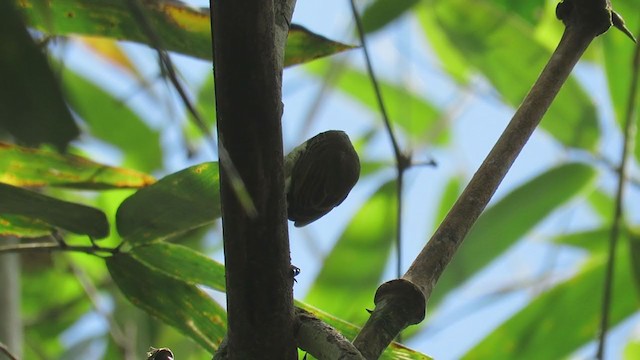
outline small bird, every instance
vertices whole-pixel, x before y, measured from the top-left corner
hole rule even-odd
[[[319,134],[309,139],[289,153],[285,159],[285,188],[288,206],[288,217],[296,227],[302,227],[318,219],[343,202],[359,178],[360,172],[360,162],[357,154],[345,131],[331,130]]]
[[[174,356],[171,350],[167,348],[161,348],[157,349],[152,347],[151,346],[149,352],[147,352],[147,356],[148,356],[147,360],[174,360]]]

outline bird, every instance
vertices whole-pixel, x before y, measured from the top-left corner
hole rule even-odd
[[[172,352],[169,348],[160,348],[158,349],[151,347],[147,354],[148,357],[147,360],[173,360],[174,356]]]
[[[294,149],[285,158],[284,164],[285,170],[285,188],[287,204],[288,219],[294,222],[294,227],[301,227],[309,224],[322,217],[344,201],[359,179],[360,171],[360,163],[359,158],[348,136],[344,131],[336,130],[329,130],[316,135]]]

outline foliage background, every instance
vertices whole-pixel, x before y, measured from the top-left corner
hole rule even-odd
[[[436,358],[534,358],[585,357],[592,354],[599,319],[604,265],[621,137],[619,125],[625,114],[633,44],[614,30],[596,40],[534,136],[440,282],[428,309],[427,321],[404,334],[408,345]],[[499,135],[559,39],[563,27],[554,18],[555,1],[485,2],[378,0],[361,4],[376,69],[383,80],[384,97],[404,149],[413,151],[415,161],[437,160],[437,168],[418,166],[408,171],[404,193],[402,269],[406,269]],[[303,269],[295,288],[295,297],[356,325],[365,322],[375,289],[382,281],[396,277],[394,159],[364,68],[361,53],[358,49],[284,70],[285,152],[321,130],[339,128],[350,134],[364,163],[361,180],[345,203],[317,223],[302,229],[291,228],[292,262]],[[48,47],[83,135],[72,143],[73,151],[99,162],[150,173],[158,178],[215,158],[158,67],[155,52],[144,45],[75,36],[50,40]],[[25,321],[25,358],[67,359],[140,357],[149,345],[170,347],[182,359],[208,359],[207,352],[181,333],[133,307],[121,294],[122,284],[114,284],[103,262],[84,254],[67,253],[50,255],[22,254],[22,310]],[[626,199],[625,232],[619,247],[612,321],[618,326],[609,347],[609,358],[638,358],[638,308],[640,260],[637,231],[640,146],[636,147]],[[293,20],[317,33],[345,43],[356,43],[348,3],[344,1],[299,2]],[[213,118],[210,62],[172,53],[182,79],[208,120]],[[47,189],[48,194],[97,207],[105,211],[112,224],[119,206],[134,190],[85,192]],[[222,261],[220,227],[215,223],[171,239]],[[102,35],[103,28],[84,25],[47,29],[46,19],[30,18],[39,30],[57,33]],[[618,0],[613,4],[636,34],[640,26],[639,2]],[[195,41],[180,52],[207,54],[198,40],[203,30],[195,27],[184,30]],[[113,224],[110,237],[99,244],[107,246],[120,242]],[[39,2],[33,1],[22,7],[32,14]],[[106,13],[113,19],[126,19],[127,13]],[[222,293],[207,290],[217,301],[224,302]],[[105,1],[84,10],[96,14]],[[67,241],[82,243],[87,239],[66,235]],[[199,24],[198,19],[188,18],[184,23]],[[141,36],[130,29],[129,40]],[[151,290],[178,291],[171,287]]]

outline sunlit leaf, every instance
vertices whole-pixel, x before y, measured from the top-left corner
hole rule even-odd
[[[126,0],[58,0],[51,2],[40,0],[16,1],[26,14],[30,25],[44,32],[57,35],[66,35],[73,34],[99,36],[150,44],[137,19],[132,14]],[[209,9],[196,9],[178,1],[161,0],[150,2],[141,2],[149,21],[161,40],[164,47],[168,50],[208,60],[212,59]],[[285,52],[285,66],[291,65],[312,60],[319,57],[326,56],[349,49],[351,46],[332,41],[296,26],[292,26]]]
[[[199,114],[209,129],[211,129],[215,123],[216,119],[216,112],[214,90],[215,89],[213,74],[208,74],[205,79],[198,92],[196,104],[196,109],[198,110]],[[191,114],[188,114],[184,124],[185,133],[189,139],[200,139],[205,135],[202,131],[196,124]]]
[[[362,16],[362,22],[365,32],[368,33],[374,32],[382,28],[386,25],[399,18],[416,4],[419,3],[419,0],[376,0],[363,11]]]
[[[301,26],[293,24],[290,29],[287,41],[287,45],[285,53],[285,66],[289,66],[304,63],[312,60],[348,50],[354,48],[354,46],[348,45],[330,40],[320,35],[316,34]]]
[[[223,265],[200,253],[185,246],[163,242],[156,242],[134,247],[130,253],[136,259],[151,268],[174,278],[194,284],[199,285],[205,285],[213,289],[220,291],[225,291],[225,271]]]
[[[593,340],[594,334],[597,334],[601,315],[601,305],[600,300],[605,271],[604,257],[590,263],[571,279],[557,286],[533,300],[522,310],[498,328],[466,354],[466,359],[558,359],[567,357],[580,347]],[[630,289],[628,285],[632,280],[629,268],[629,256],[627,247],[622,247],[618,255],[613,289],[609,325],[614,326],[638,310],[638,298],[629,293]]]
[[[58,81],[50,68],[45,56],[34,42],[26,29],[19,12],[14,7],[11,1],[1,1],[0,6],[0,63],[0,121],[0,130],[5,130],[14,136],[18,141],[31,145],[38,145],[44,143],[54,144],[59,150],[65,149],[70,141],[79,135],[79,131],[65,102]]]
[[[24,216],[6,214],[2,214],[0,217],[0,236],[14,236],[22,238],[34,238],[44,236],[51,234],[51,225],[50,225],[43,221]]]
[[[558,208],[574,197],[578,195],[594,181],[596,173],[594,169],[583,163],[570,163],[552,169],[525,183],[507,195],[485,211],[479,218],[455,256],[442,275],[430,299],[430,305],[433,306],[439,302],[446,293],[472,276],[479,270],[501,255],[508,248]]]
[[[0,183],[0,214],[6,214],[19,215],[42,221],[54,227],[58,227],[79,234],[85,234],[90,236],[95,239],[105,238],[109,232],[109,225],[107,221],[106,216],[103,212],[97,209],[83,205],[60,200],[31,191],[5,184]]]
[[[532,27],[519,20],[517,16],[497,7],[489,1],[475,1],[472,6],[462,0],[424,2],[427,11],[432,13],[441,32],[449,40],[449,47],[462,56],[465,61],[487,78],[500,94],[504,101],[514,107],[520,104],[550,57],[551,53],[548,49],[536,41]],[[593,150],[600,137],[595,106],[585,92],[574,79],[570,78],[565,84],[545,116],[541,126],[555,138],[565,145]],[[447,58],[448,53],[439,53],[442,62],[447,63],[461,58]],[[430,38],[432,26],[425,28],[425,35]],[[433,47],[437,51],[443,47],[442,38],[437,38],[442,47]],[[461,68],[456,68],[456,74],[460,75]]]
[[[158,131],[152,129],[134,112],[123,102],[93,83],[68,69],[64,69],[63,74],[63,84],[72,107],[89,126],[88,131],[96,137],[118,147],[125,156],[125,166],[145,171],[151,171],[158,168],[162,165],[162,154],[160,146],[160,139]]]
[[[409,90],[404,86],[378,79],[381,90],[390,119],[394,125],[400,126],[412,139],[425,141],[430,140],[440,143],[448,141],[448,132],[443,130],[438,122],[441,114],[439,110],[425,99]],[[345,94],[364,105],[375,114],[379,114],[378,103],[369,76],[363,71],[350,67],[341,69],[334,86]],[[306,66],[310,73],[319,77],[325,76],[329,68],[327,62],[315,62]],[[374,119],[382,126],[382,119],[378,116]]]
[[[117,229],[121,237],[132,243],[138,244],[167,238],[210,223],[220,216],[219,184],[218,163],[203,163],[164,177],[154,184],[138,191],[123,202],[116,215]]]
[[[510,13],[516,14],[522,19],[533,25],[538,21],[542,13],[545,2],[543,1],[520,1],[498,0],[492,0],[492,3],[503,8]]]
[[[640,300],[640,234],[636,231],[632,231],[629,235],[629,246],[630,266],[630,271],[632,272],[634,281],[639,298]]]
[[[633,340],[629,341],[625,347],[624,352],[624,360],[635,360],[640,358],[640,339],[631,339]]]
[[[189,336],[205,349],[212,353],[216,350],[226,332],[226,312],[206,294],[194,285],[176,279],[147,266],[130,255],[125,253],[119,253],[106,260],[107,266],[112,277],[118,287],[130,302],[157,318],[178,329],[185,335]]]
[[[449,40],[446,32],[438,23],[436,15],[429,6],[420,5],[415,8],[414,13],[416,14],[421,26],[429,41],[431,47],[438,56],[440,60],[440,66],[457,81],[462,84],[468,83],[472,72],[472,68],[467,60],[461,52]]]
[[[127,54],[122,49],[118,43],[118,41],[113,39],[101,37],[85,36],[78,36],[76,39],[89,49],[96,55],[123,71],[132,75],[139,81],[144,81],[142,76]]]
[[[622,32],[615,30],[607,32],[607,36],[602,37],[602,46],[604,62],[604,69],[606,73],[609,90],[609,95],[612,101],[616,122],[621,126],[624,122],[628,111],[629,93],[631,89],[631,76],[634,48],[634,44]],[[615,10],[623,16],[627,27],[633,31],[637,31],[640,21],[640,14],[637,10],[638,5],[636,1],[628,0],[615,1]],[[637,159],[640,159],[640,135],[637,132],[634,152]],[[636,110],[636,116],[634,121],[638,121],[640,114]],[[640,104],[640,92],[635,102]],[[640,35],[635,32],[636,38]]]
[[[345,320],[357,324],[361,324],[370,316],[365,309],[373,307],[373,295],[380,282],[383,271],[388,260],[394,237],[396,204],[395,191],[395,182],[388,182],[379,189],[360,209],[346,229],[330,253],[325,259],[323,267],[306,297],[305,301]]]
[[[56,256],[57,261],[52,263],[51,255],[43,253],[22,253],[21,258],[22,267],[21,276],[21,317],[24,324],[28,324],[25,328],[25,338],[35,342],[37,346],[25,347],[35,349],[38,355],[29,356],[29,352],[25,353],[24,359],[38,358],[45,355],[51,358],[57,358],[63,350],[63,344],[61,340],[63,332],[71,326],[84,314],[91,310],[91,304],[82,287],[73,273],[69,271],[68,264],[62,256]],[[55,284],[55,292],[51,289]]]
[[[435,218],[435,224],[440,224],[450,210],[460,194],[463,188],[462,187],[461,179],[456,176],[450,179],[447,183],[440,199],[440,203],[439,205],[437,214]]]
[[[614,201],[613,197],[605,192],[601,189],[595,189],[592,193],[587,196],[587,199],[593,209],[600,217],[605,223],[610,223],[612,217],[614,206]]]
[[[577,247],[586,250],[595,255],[604,255],[608,249],[608,247],[611,229],[608,227],[603,227],[601,228],[573,233],[565,234],[556,237],[551,241],[554,243]]]
[[[133,188],[146,186],[154,182],[153,178],[146,174],[131,170],[103,165],[82,157],[68,154],[64,155],[52,151],[37,149],[26,148],[15,145],[0,142],[0,182],[18,186],[32,187],[55,186],[88,189]]]

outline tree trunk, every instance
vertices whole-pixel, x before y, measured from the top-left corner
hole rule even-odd
[[[281,126],[281,56],[274,43],[274,0],[211,0],[214,49],[214,68],[221,171],[221,194],[227,292],[228,328],[228,358],[233,359],[296,359],[297,355],[293,334],[293,302],[292,289],[293,279],[290,262],[284,190],[283,157]],[[243,194],[249,196],[255,211],[237,196]],[[238,186],[240,179],[244,187]]]

